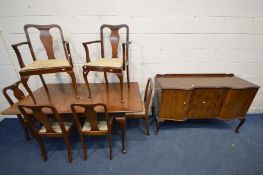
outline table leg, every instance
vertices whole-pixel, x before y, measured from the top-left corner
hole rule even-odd
[[[126,130],[126,118],[124,117],[117,117],[115,118],[116,120],[119,124],[121,128],[122,134],[121,133],[122,141],[122,153],[124,154],[128,153],[127,152],[125,145]]]

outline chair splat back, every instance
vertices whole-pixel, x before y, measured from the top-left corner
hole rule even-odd
[[[86,108],[84,112],[85,119],[88,121],[89,121],[91,129],[91,131],[99,131],[98,125],[97,114],[95,110],[93,109],[95,108],[90,107],[92,108]]]
[[[153,89],[153,83],[151,78],[148,78],[148,79],[145,91],[144,100],[145,107],[146,111],[147,116],[148,115],[148,111],[151,99],[151,97]]]
[[[14,84],[3,89],[3,91],[2,91],[7,100],[10,105],[13,105],[15,103],[12,99],[8,94],[8,90],[11,90],[13,93],[13,95],[18,101],[24,98],[25,96],[24,92],[19,88],[19,86],[21,83],[21,81],[19,81],[15,83]]]
[[[48,59],[55,59],[55,57],[53,45],[53,38],[49,31],[53,28],[57,28],[59,30],[62,43],[65,53],[66,58],[68,59],[68,54],[67,56],[65,42],[63,35],[62,30],[60,26],[55,24],[49,25],[42,25],[28,24],[24,26],[24,30],[26,35],[27,41],[28,42],[31,54],[34,60],[36,61],[36,57],[34,51],[33,52],[33,47],[29,36],[28,29],[30,28],[34,28],[39,30],[40,34],[40,39],[45,49]]]
[[[56,109],[52,106],[45,105],[43,106],[29,106],[19,105],[18,107],[21,112],[24,116],[26,121],[29,126],[34,132],[38,132],[37,126],[36,125],[34,121],[38,121],[46,130],[46,133],[56,133],[52,126],[52,124],[50,120],[49,119],[48,115],[43,112],[43,108],[47,108],[51,110],[54,117],[59,124],[60,128],[61,128],[62,132],[66,132],[63,122],[58,113]],[[30,110],[31,112],[31,113],[26,111]],[[28,110],[25,110],[26,109]]]
[[[110,37],[110,41],[112,49],[112,58],[117,58],[118,56],[118,49],[120,38],[119,31],[121,28],[125,28],[126,30],[126,42],[130,41],[129,40],[129,29],[128,25],[124,24],[118,25],[111,25],[105,24],[101,26],[100,31],[100,35],[102,43],[102,58],[104,58],[104,41],[103,43],[104,34],[103,30],[106,28],[109,28],[111,31]]]
[[[110,126],[110,122],[108,114],[106,105],[104,104],[72,104],[71,107],[72,110],[75,118],[75,121],[77,121],[77,128],[78,126],[80,130],[80,123],[77,116],[78,111],[77,113],[76,107],[80,107],[84,109],[83,115],[84,115],[86,121],[88,121],[90,125],[90,131],[100,131],[99,127],[98,114],[95,110],[96,107],[103,107],[103,108],[105,115],[105,119],[107,124],[107,128],[111,127]]]

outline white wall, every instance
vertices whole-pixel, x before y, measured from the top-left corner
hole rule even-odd
[[[99,28],[101,24],[118,24],[125,23],[129,25],[131,34],[132,45],[130,53],[131,73],[131,81],[139,81],[142,92],[148,76],[152,77],[158,73],[233,73],[263,87],[263,0],[257,0],[153,0],[149,1],[143,0],[103,0],[47,0],[43,1],[25,0],[0,0],[0,29],[2,37],[0,41],[0,89],[18,80],[18,62],[10,44],[25,41],[25,36],[23,32],[23,26],[28,23],[43,24],[59,24],[62,28],[66,39],[70,41],[78,81],[83,82],[81,71],[81,66],[85,61],[85,53],[81,43],[87,41],[99,38]],[[263,112],[263,91],[260,89],[249,112]],[[50,75],[45,76],[48,82],[69,82],[70,80],[66,74]],[[27,62],[31,59],[27,48],[23,48],[23,55],[27,57]],[[31,81],[31,87],[36,88],[41,85],[37,77],[37,81]],[[6,107],[1,95],[1,110]],[[113,76],[112,81],[117,80]],[[96,81],[103,81],[102,78]],[[99,54],[95,51],[94,55]]]

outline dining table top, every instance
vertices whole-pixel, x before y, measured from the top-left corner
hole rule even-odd
[[[36,100],[36,105],[52,105],[57,108],[58,113],[63,114],[71,114],[72,112],[70,106],[72,104],[90,104],[101,103],[106,104],[109,113],[121,113],[140,112],[143,110],[139,86],[137,82],[131,82],[129,87],[127,82],[123,84],[123,94],[124,102],[121,104],[120,83],[108,83],[107,85],[104,83],[91,83],[89,84],[91,92],[91,98],[89,98],[88,91],[86,84],[82,83],[78,83],[77,86],[80,98],[78,100],[76,97],[71,83],[69,84],[48,84],[48,94],[43,86],[32,92]],[[0,113],[3,115],[14,115],[21,114],[17,107],[19,105],[34,105],[32,98],[30,96],[26,96],[26,97],[19,101],[2,112]],[[99,113],[101,109],[97,108]],[[81,112],[80,110],[76,112]]]

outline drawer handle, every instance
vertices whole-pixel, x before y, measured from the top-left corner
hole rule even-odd
[[[182,103],[185,105],[188,103],[186,102]]]
[[[204,101],[201,103],[206,104],[206,101]]]

